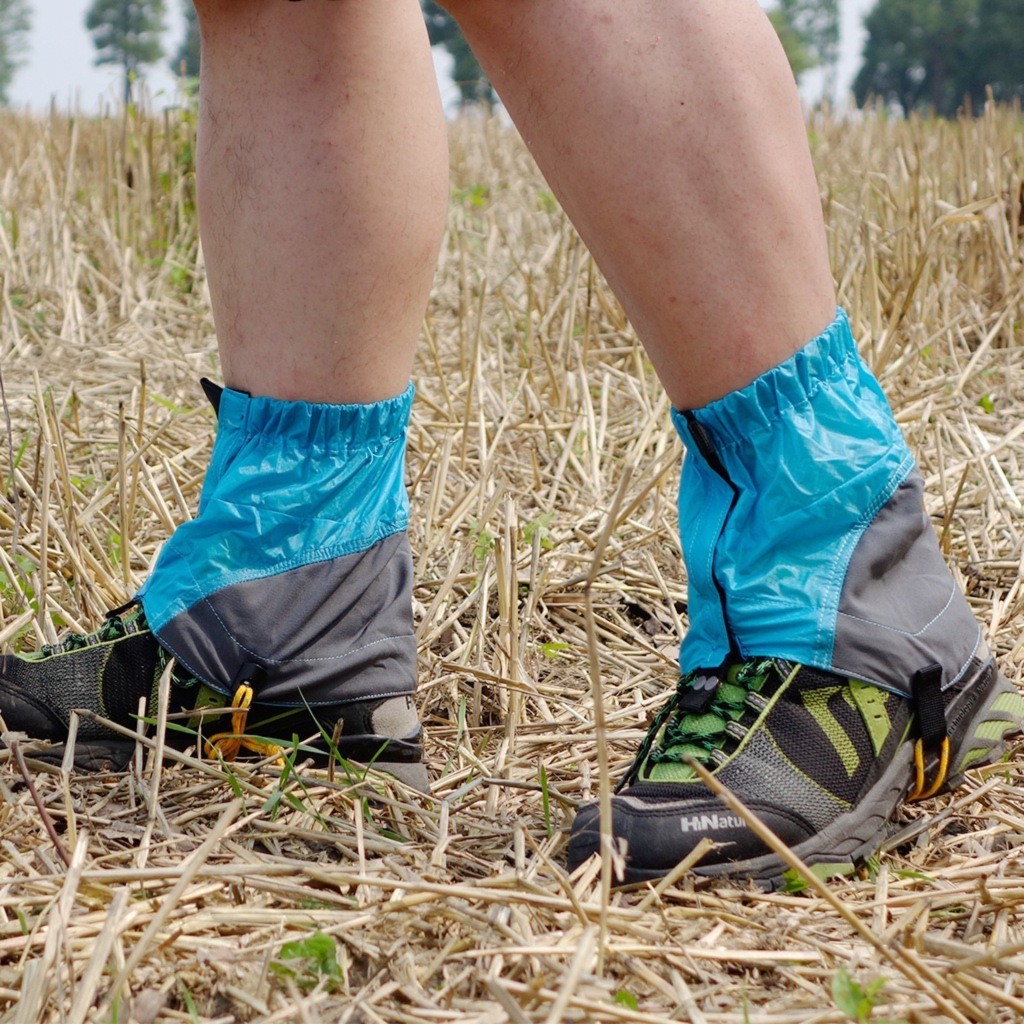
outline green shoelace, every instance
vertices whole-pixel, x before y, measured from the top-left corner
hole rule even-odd
[[[126,608],[117,609],[111,612],[97,630],[87,634],[71,633],[58,643],[42,645],[32,658],[44,658],[118,640],[131,633],[137,633],[149,629],[141,606],[135,613],[127,616],[121,614]]]
[[[752,707],[751,696],[760,692],[776,667],[773,659],[758,659],[736,665],[726,670],[697,670],[681,676],[673,695],[654,719],[631,767],[618,788],[622,788],[635,780],[645,765],[685,764],[689,758],[705,765],[728,754],[730,746],[738,745],[744,732],[741,721],[751,710],[759,712],[761,707]],[[714,687],[714,694],[706,708],[700,711],[687,710],[695,690]]]

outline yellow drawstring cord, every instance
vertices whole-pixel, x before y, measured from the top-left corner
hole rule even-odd
[[[215,734],[206,741],[205,751],[208,758],[215,759],[219,757],[227,761],[233,761],[243,748],[266,757],[274,757],[279,766],[284,767],[283,747],[248,735],[245,731],[248,712],[254,697],[254,692],[250,686],[243,683],[236,688],[231,704],[232,712],[231,719],[232,731]]]
[[[914,789],[908,797],[908,801],[917,801],[932,797],[941,789],[946,780],[949,766],[950,752],[950,746],[948,737],[944,737],[941,742],[939,750],[940,754],[940,760],[937,773],[931,785],[927,786],[926,780],[924,747],[922,739],[917,740],[914,747],[914,753],[916,780]]]

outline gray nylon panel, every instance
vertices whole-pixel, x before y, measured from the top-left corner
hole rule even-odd
[[[239,668],[248,662],[262,665],[268,676],[258,695],[261,702],[325,704],[414,692],[417,647],[411,622],[412,558],[406,533],[390,536],[363,552],[296,568],[272,576],[224,587],[174,618],[160,631],[159,639],[191,672],[226,693]]]
[[[874,519],[861,538],[850,561],[840,599],[833,653],[832,670],[907,693],[913,673],[934,662],[944,669],[943,683],[947,686],[957,679],[981,644],[980,629],[964,597],[947,568],[939,550],[934,530],[923,510],[923,481],[915,469]]]

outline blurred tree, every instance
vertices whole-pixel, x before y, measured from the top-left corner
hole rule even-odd
[[[492,108],[497,100],[496,94],[454,19],[432,0],[420,0],[431,45],[442,45],[453,58],[452,77],[460,92],[460,104],[463,108],[481,103]]]
[[[831,99],[834,95],[839,54],[840,34],[840,19],[839,0],[777,0],[777,12],[802,43],[811,66],[820,67],[824,70],[824,95]]]
[[[28,0],[0,0],[0,105],[7,105],[9,100],[8,92],[15,72],[24,63],[26,49],[25,40],[30,28],[31,18]]]
[[[124,71],[124,98],[126,103],[131,100],[133,83],[141,76],[143,67],[157,62],[163,54],[160,37],[164,29],[165,0],[94,0],[85,17],[85,26],[92,35],[98,54],[95,61],[96,65],[113,64],[121,66]]]
[[[182,4],[186,27],[185,37],[171,61],[171,68],[174,74],[183,76],[188,79],[198,79],[200,71],[200,35],[197,14],[192,0],[182,0]]]
[[[979,84],[991,86],[996,99],[1004,101],[1024,97],[1024,4],[1019,0],[985,0],[979,4],[976,35],[973,41],[973,49],[977,58]]]
[[[804,72],[814,67],[816,63],[804,39],[796,30],[790,22],[788,17],[781,9],[777,8],[768,12],[768,16],[783,46],[795,77],[799,78]]]
[[[864,50],[864,63],[854,83],[854,93],[860,104],[872,95],[888,103],[897,103],[906,111],[921,107],[930,107],[940,115],[954,115],[966,96],[975,101],[983,101],[987,70],[983,65],[980,13],[984,5],[981,0],[879,0],[864,20],[868,35]],[[1016,0],[1007,7],[1020,8],[1020,0]],[[999,0],[984,0],[988,4]]]

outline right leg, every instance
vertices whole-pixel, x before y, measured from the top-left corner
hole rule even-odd
[[[881,391],[860,360],[845,316],[836,316],[820,204],[792,75],[775,35],[755,0],[443,0],[457,17],[543,170],[627,310],[676,409],[673,418],[687,447],[680,501],[681,534],[688,568],[689,628],[680,653],[681,680],[644,744],[612,809],[612,831],[627,844],[627,878],[654,878],[670,870],[706,835],[717,844],[697,870],[711,874],[736,871],[774,884],[787,868],[702,782],[690,762],[702,763],[807,859],[847,871],[875,849],[904,792],[926,795],[1001,752],[1004,735],[1024,726],[1024,700],[998,675],[968,606],[949,576],[921,502],[920,478]],[[577,816],[567,858],[573,866],[599,848],[599,807],[590,803]]]
[[[64,739],[71,707],[91,707],[127,726],[170,651],[186,675],[173,692],[172,709],[253,700],[247,720],[210,728],[286,739],[338,733],[341,753],[364,762],[378,757],[412,782],[424,784],[418,724],[412,702],[416,661],[404,477],[405,428],[412,396],[408,380],[443,226],[447,192],[446,133],[423,21],[416,0],[345,0],[286,3],[281,0],[196,0],[203,38],[198,167],[201,231],[227,389],[209,388],[218,412],[218,433],[197,516],[170,537],[139,596],[145,615],[114,618],[86,643],[74,637],[40,657],[5,659],[0,668],[0,710],[9,726],[43,738]],[[90,724],[79,731],[79,763],[96,766],[130,751],[132,741]]]

